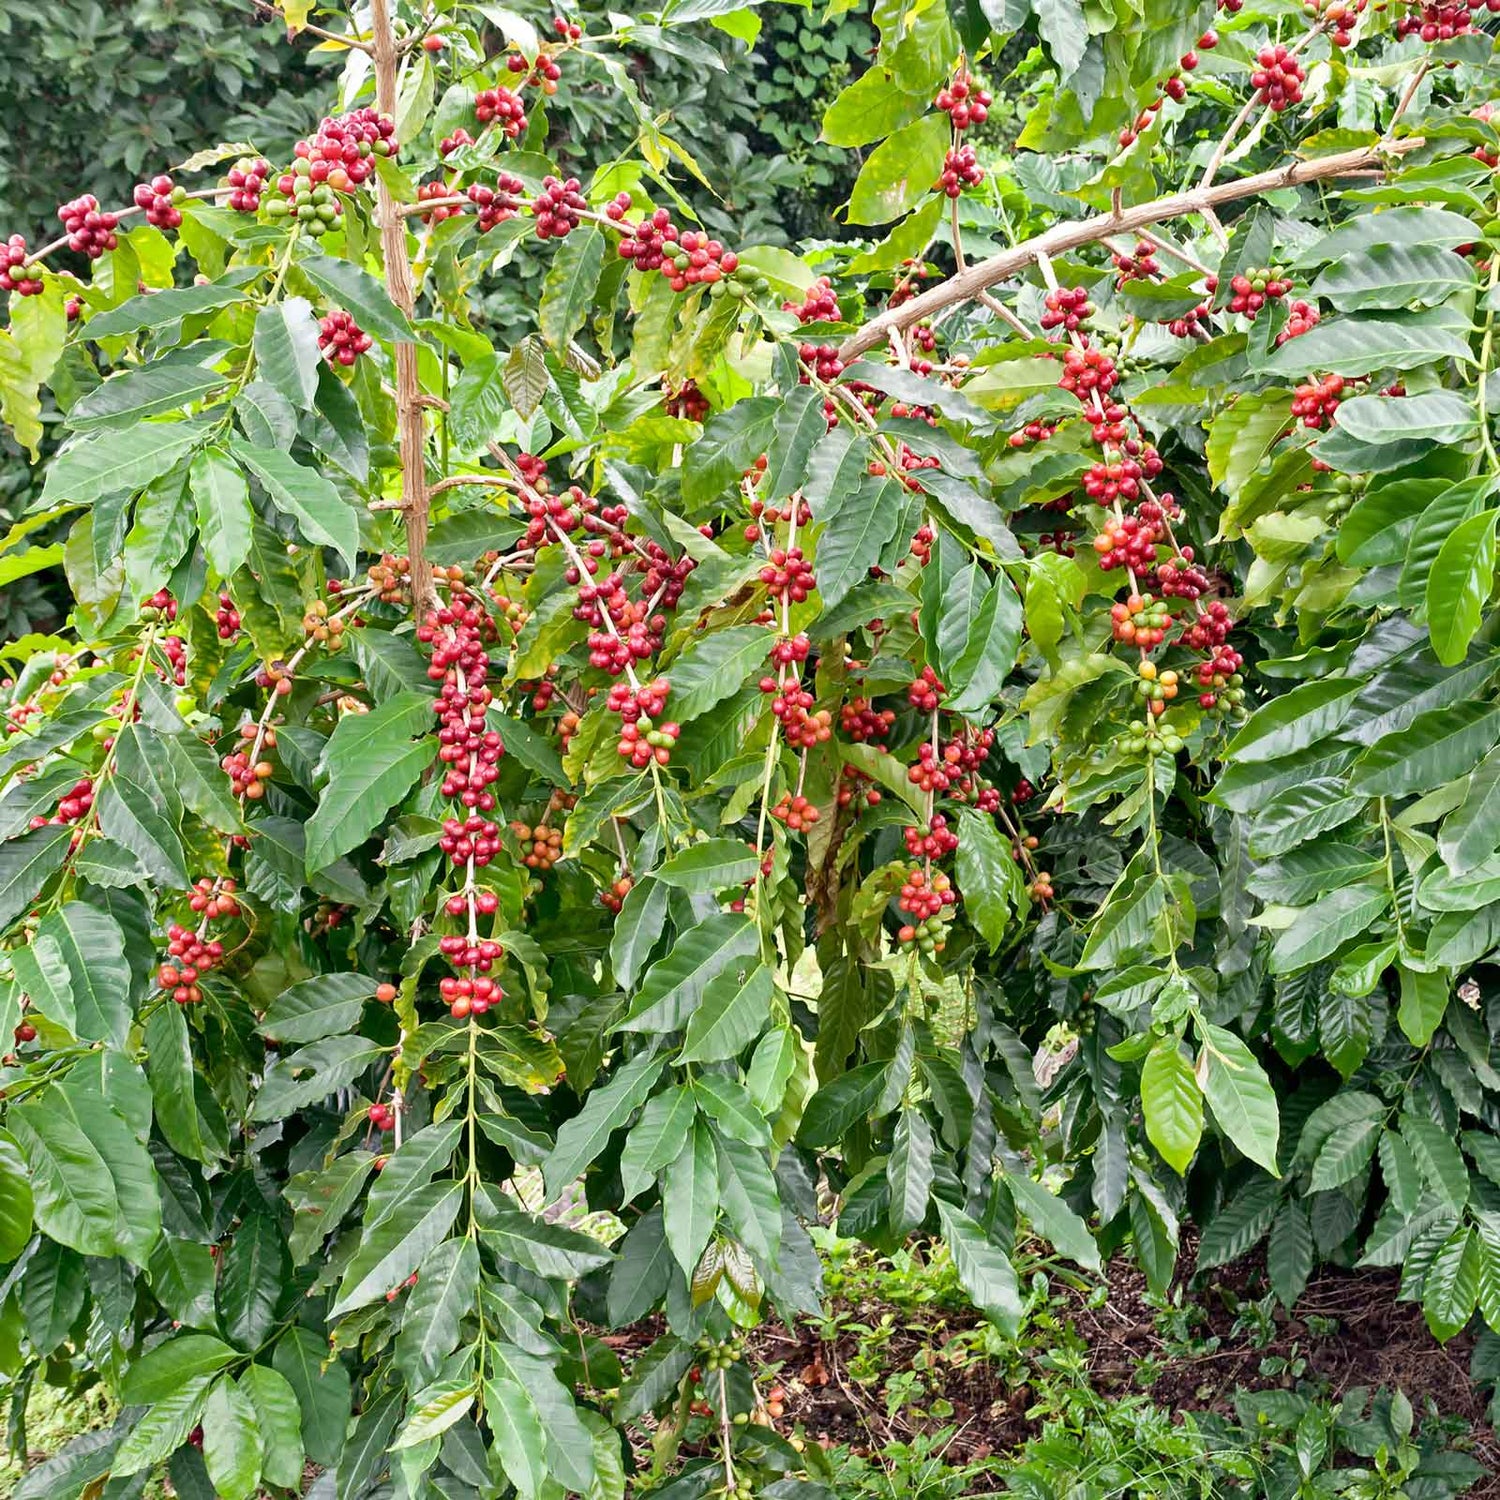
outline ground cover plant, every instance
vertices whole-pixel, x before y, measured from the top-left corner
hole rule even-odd
[[[349,14],[287,2],[266,42],[344,58],[328,117],[283,160],[212,142],[114,204],[61,183],[58,240],[3,248],[0,416],[46,471],[36,502],[0,543],[5,583],[62,568],[73,605],[66,630],[11,640],[0,764],[0,1034],[15,1034],[0,1075],[0,1356],[20,1414],[34,1383],[110,1391],[121,1416],[27,1475],[16,1496],[136,1495],[165,1471],[178,1494],[819,1496],[831,1481],[742,1356],[762,1319],[822,1316],[817,1222],[883,1252],[936,1243],[968,1301],[1011,1341],[1034,1315],[1037,1256],[1087,1287],[1126,1253],[1161,1299],[1191,1238],[1200,1274],[1262,1249],[1271,1297],[1292,1307],[1321,1263],[1393,1269],[1439,1342],[1500,1318],[1500,1157],[1493,956],[1500,934],[1500,706],[1496,706],[1494,344],[1500,241],[1489,11],[1453,5],[878,4],[876,54],[826,110],[824,141],[864,152],[840,238],[794,253],[698,228],[678,184],[713,186],[632,77],[632,49],[659,47],[710,70],[704,27],[753,42],[760,14],[715,0],[599,20],[378,0]],[[1413,1414],[1388,1391],[1378,1417],[1277,1412],[1304,1483],[1337,1450],[1404,1465]],[[550,101],[568,89],[614,91],[636,119],[635,148],[564,176],[548,156]],[[469,316],[523,244],[550,259],[528,333],[500,347]],[[1031,101],[1013,153],[996,162],[974,145],[1005,80]]]

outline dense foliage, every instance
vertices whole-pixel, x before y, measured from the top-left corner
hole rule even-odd
[[[127,1406],[119,1424],[34,1472],[19,1495],[135,1494],[164,1465],[179,1495],[300,1491],[309,1459],[317,1495],[593,1495],[819,1495],[738,1357],[738,1329],[819,1304],[813,1218],[879,1246],[941,1235],[967,1294],[1005,1331],[1028,1316],[1014,1245],[1029,1232],[1087,1271],[1126,1246],[1162,1289],[1191,1216],[1208,1266],[1266,1240],[1271,1283],[1292,1304],[1318,1259],[1398,1266],[1438,1338],[1500,1315],[1500,1147],[1492,954],[1500,942],[1500,770],[1491,368],[1500,266],[1491,39],[1460,6],[1093,5],[876,7],[877,55],[828,107],[824,140],[865,150],[846,216],[874,236],[795,253],[696,227],[678,184],[704,175],[628,62],[648,47],[715,69],[701,23],[750,41],[757,13],[720,0],[683,0],[658,17],[541,21],[490,5],[419,11],[378,1],[348,17],[285,4],[286,22],[346,56],[335,113],[276,162],[212,146],[113,205],[60,188],[66,240],[1,250],[0,415],[39,456],[45,388],[65,429],[35,505],[0,544],[0,582],[64,564],[73,602],[67,630],[10,642],[0,817],[4,1131],[0,1135],[1,1363],[14,1383],[106,1381]],[[549,116],[575,76],[604,77],[634,121],[633,148],[565,177],[549,156]],[[500,346],[473,322],[471,293],[525,247],[548,261],[529,330]],[[1003,173],[983,147],[1001,49],[1034,101]],[[625,1372],[603,1333],[661,1314],[660,1338]]]

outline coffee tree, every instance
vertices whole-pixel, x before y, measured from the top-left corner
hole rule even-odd
[[[1500,1109],[1492,955],[1500,939],[1500,706],[1496,706],[1494,341],[1500,261],[1487,9],[1460,4],[976,5],[877,6],[878,56],[829,108],[825,138],[867,151],[847,211],[868,237],[795,254],[711,238],[680,196],[697,163],[632,89],[631,47],[713,62],[696,26],[753,36],[754,11],[697,0],[598,30],[485,5],[370,6],[326,15],[287,1],[291,41],[345,54],[340,98],[288,162],[213,148],[149,178],[123,206],[70,197],[55,244],[4,249],[0,410],[22,445],[59,438],[37,506],[0,543],[7,581],[62,564],[74,603],[67,634],[9,642],[0,808],[1,1028],[15,1038],[0,1075],[0,1350],[19,1436],[32,1383],[108,1387],[122,1414],[27,1476],[25,1497],[136,1496],[164,1468],[179,1496],[808,1496],[830,1491],[739,1357],[745,1329],[818,1306],[815,1217],[878,1246],[940,1238],[977,1307],[1014,1332],[1038,1290],[1023,1268],[1133,1252],[1159,1290],[1176,1275],[1181,1223],[1199,1223],[1201,1267],[1268,1241],[1270,1281],[1290,1305],[1319,1259],[1398,1266],[1439,1338],[1500,1314]],[[548,160],[548,100],[587,71],[636,108],[635,153],[561,179]],[[531,334],[497,349],[468,316],[524,240],[551,257]],[[999,83],[985,63],[1023,32],[1035,102],[1013,160],[998,166],[973,145]],[[607,1334],[652,1319],[658,1336],[624,1371]]]

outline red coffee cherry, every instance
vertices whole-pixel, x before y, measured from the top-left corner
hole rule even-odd
[[[333,311],[321,319],[318,343],[327,361],[348,367],[372,347],[373,339],[356,324],[351,314],[345,311]]]
[[[14,233],[0,249],[0,290],[12,292],[20,296],[40,295],[44,288],[40,264],[33,268],[27,267],[27,247],[25,237]]]

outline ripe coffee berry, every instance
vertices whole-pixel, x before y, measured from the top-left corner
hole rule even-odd
[[[1045,331],[1060,327],[1070,333],[1078,331],[1092,316],[1095,310],[1086,289],[1081,287],[1059,287],[1049,291],[1044,301],[1044,311],[1039,320],[1041,326]]]
[[[1291,339],[1303,335],[1319,323],[1320,312],[1302,298],[1292,301],[1288,309],[1289,315],[1286,324],[1276,335],[1275,343],[1279,347]]]
[[[944,685],[938,678],[933,668],[925,665],[920,674],[908,687],[908,700],[918,711],[926,713],[935,711],[946,692]]]
[[[321,319],[318,337],[319,347],[328,361],[348,367],[372,347],[373,339],[356,324],[351,314],[345,311],[333,311]]]
[[[493,188],[484,184],[471,184],[467,191],[467,196],[476,209],[478,233],[486,234],[497,225],[515,216],[521,204],[524,185],[520,178],[510,173],[501,171]]]
[[[974,147],[966,143],[960,146],[950,147],[946,154],[942,171],[934,187],[941,190],[951,198],[958,198],[966,188],[979,185],[984,179],[984,171],[978,162]]]
[[[383,1132],[390,1130],[394,1125],[396,1119],[393,1111],[389,1106],[379,1103],[371,1105],[368,1115],[369,1122],[375,1129]]]
[[[896,714],[892,709],[876,710],[869,699],[859,695],[840,707],[840,729],[855,743],[882,742],[888,739],[896,720]]]
[[[174,229],[181,225],[182,215],[177,203],[183,195],[170,176],[163,174],[154,178],[148,183],[137,184],[133,193],[133,200],[136,206],[144,211],[147,222],[159,228]]]
[[[926,831],[916,825],[904,827],[903,836],[908,853],[916,858],[939,859],[956,850],[959,842],[958,836],[949,829],[946,817],[941,814],[933,814]]]
[[[992,97],[988,91],[975,85],[966,72],[960,72],[948,86],[938,92],[934,102],[936,108],[949,114],[954,130],[965,131],[971,124],[980,124],[986,120]]]
[[[85,255],[90,259],[97,259],[117,246],[118,240],[114,232],[118,222],[116,214],[101,211],[97,198],[91,194],[85,194],[59,207],[58,216],[67,234],[69,248]]]
[[[394,1002],[397,997],[398,991],[396,986],[388,983],[382,983],[376,987],[374,998],[381,1004],[390,1004]]]
[[[157,985],[178,1004],[196,1003],[203,998],[197,982],[201,975],[220,965],[224,954],[223,944],[217,940],[206,940],[179,924],[173,923],[168,926],[167,956],[157,971]]]
[[[229,593],[221,592],[218,597],[218,606],[216,614],[216,627],[219,638],[223,640],[231,640],[235,638],[241,626],[241,617]]]
[[[783,310],[793,313],[801,324],[816,322],[838,322],[841,317],[839,303],[828,278],[822,276],[810,287],[801,303],[783,302]]]
[[[1316,430],[1331,421],[1339,406],[1345,386],[1344,376],[1332,374],[1296,387],[1291,404],[1291,415],[1300,419],[1304,427]]]
[[[33,269],[27,266],[27,247],[25,237],[14,233],[0,249],[0,290],[12,292],[20,296],[40,295],[44,288],[40,264]]]
[[[819,820],[819,809],[804,796],[786,794],[770,810],[771,817],[783,822],[792,833],[804,831]]]
[[[497,121],[505,135],[513,139],[526,129],[527,119],[524,106],[520,98],[508,88],[497,87],[480,91],[475,97],[475,112],[477,120],[484,126]]]
[[[551,175],[544,177],[542,187],[532,204],[536,234],[539,239],[563,238],[581,222],[580,215],[587,210],[587,201],[580,192],[581,184],[577,178],[569,178],[564,182]]]
[[[816,580],[810,564],[806,561],[800,547],[785,549],[777,547],[770,550],[768,564],[760,569],[760,579],[767,587],[769,594],[775,599],[797,603],[803,602],[816,587]]]
[[[1260,102],[1278,113],[1301,101],[1305,74],[1298,60],[1284,45],[1262,47],[1256,58],[1256,67],[1251,76],[1251,84],[1258,92]]]
[[[245,158],[237,162],[227,175],[227,183],[230,189],[227,200],[228,207],[238,212],[253,213],[259,209],[262,194],[274,171],[266,159],[253,159]]]
[[[1125,602],[1118,602],[1111,607],[1113,638],[1148,650],[1161,643],[1172,623],[1171,615],[1165,605],[1158,601],[1150,594],[1132,594]]]

